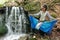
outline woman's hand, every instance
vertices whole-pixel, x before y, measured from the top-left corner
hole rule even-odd
[[[56,18],[56,20],[60,20],[60,18]]]

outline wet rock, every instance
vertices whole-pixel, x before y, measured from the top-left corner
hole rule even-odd
[[[6,35],[3,40],[26,40],[27,36],[27,34],[13,34],[9,35]]]
[[[0,14],[1,14],[5,13],[6,7],[0,7]]]
[[[18,40],[29,40],[29,36],[27,35],[23,35],[25,36],[21,36]]]

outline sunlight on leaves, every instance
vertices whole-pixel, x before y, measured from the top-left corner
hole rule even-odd
[[[0,4],[3,4],[7,1],[9,0],[0,0]]]

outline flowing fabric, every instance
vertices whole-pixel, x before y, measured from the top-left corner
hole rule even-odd
[[[44,21],[40,26],[39,30],[40,30],[46,33],[50,33],[52,30],[57,21],[58,20],[53,20],[49,21]],[[29,16],[30,21],[31,23],[31,27],[32,29],[36,29],[36,26],[39,22],[40,21],[32,16]]]

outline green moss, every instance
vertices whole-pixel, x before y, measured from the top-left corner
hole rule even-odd
[[[7,33],[8,30],[7,29],[5,25],[0,25],[0,36],[1,36]]]

